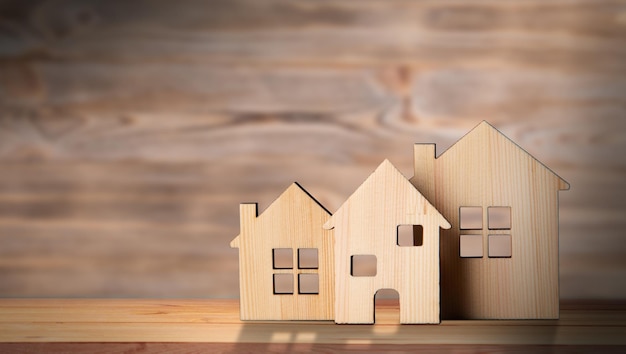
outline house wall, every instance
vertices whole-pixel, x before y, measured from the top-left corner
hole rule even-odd
[[[242,320],[332,320],[334,316],[334,268],[333,231],[323,229],[323,225],[331,216],[297,187],[292,186],[264,213],[250,223],[243,225],[239,241],[240,277],[240,316]],[[297,248],[318,248],[319,269],[298,269]],[[273,269],[272,248],[293,248],[293,269]],[[298,294],[298,274],[319,274],[319,294]],[[273,281],[273,274],[288,274],[293,276],[294,294],[274,294]]]
[[[336,283],[337,291],[336,296],[335,319],[336,323],[373,323],[375,319],[374,308],[374,296],[379,289],[394,289],[399,293],[400,323],[439,323],[439,265],[437,260],[439,251],[439,227],[430,225],[430,221],[425,217],[418,224],[424,225],[424,245],[416,247],[400,247],[396,245],[395,232],[396,225],[390,224],[386,225],[365,223],[362,227],[352,227],[346,228],[339,226],[334,230],[338,238]],[[373,277],[355,277],[350,275],[350,259],[352,255],[375,255],[377,259],[377,275]],[[388,229],[386,234],[372,232],[372,230]]]
[[[554,175],[504,137],[483,126],[460,141],[434,162],[436,179],[434,204],[452,224],[452,229],[441,231],[441,303],[443,319],[478,318],[558,318],[558,199],[559,181]],[[488,206],[511,206],[512,229],[512,258],[488,258],[488,234],[501,232],[487,230],[487,210]],[[483,206],[483,231],[460,231],[459,226],[459,206]],[[459,237],[461,233],[468,234],[483,233],[483,258],[459,258]]]
[[[347,247],[348,251],[343,251],[338,254],[337,292],[336,296],[337,300],[335,311],[336,315],[335,322],[340,323],[371,323],[375,321],[374,297],[379,289],[393,289],[398,292],[400,305],[400,323],[439,323],[439,264],[436,260],[439,249],[438,241],[439,237],[439,227],[424,227],[424,245],[417,247],[398,247],[392,237],[381,237],[382,235],[369,235],[364,238],[359,230],[343,234],[350,242],[345,242],[339,248]],[[356,254],[374,254],[377,259],[377,275],[373,277],[354,277],[350,275],[350,257]],[[364,243],[369,243],[370,247],[359,247]],[[374,227],[378,225],[369,225]]]

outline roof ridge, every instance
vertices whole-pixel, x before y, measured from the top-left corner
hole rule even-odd
[[[477,125],[464,135],[455,142],[447,149],[435,158],[439,158],[445,156],[448,152],[452,151],[457,148],[459,143],[463,141],[468,137],[480,132],[479,128],[485,127],[489,128],[489,132],[495,132],[500,136],[505,138],[505,140],[512,144],[535,161],[537,163],[563,182],[569,190],[569,183],[566,181],[555,172],[542,162],[523,148],[518,144],[486,120],[483,120]]]

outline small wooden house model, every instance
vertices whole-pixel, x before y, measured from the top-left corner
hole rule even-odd
[[[241,232],[230,244],[232,248],[239,248],[240,280],[240,319],[245,320],[334,320],[334,254],[332,232],[323,228],[331,214],[299,185],[295,182],[259,216],[257,212],[257,204],[240,204]]]
[[[335,230],[336,283],[335,308],[335,323],[374,323],[374,298],[377,291],[383,289],[394,289],[399,293],[401,323],[439,323],[439,228],[449,228],[450,224],[444,218],[411,184],[389,161],[385,160],[336,212],[326,224],[326,228]],[[414,237],[414,242],[408,245],[399,243],[398,232],[403,226],[413,229],[417,224],[420,234]]]
[[[556,319],[559,315],[558,256],[558,192],[570,188],[566,182],[489,124],[483,122],[435,159],[435,144],[416,144],[414,148],[415,160],[415,175],[410,181],[452,223],[452,228],[441,233],[441,297],[442,319]]]

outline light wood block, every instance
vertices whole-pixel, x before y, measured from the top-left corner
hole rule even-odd
[[[400,323],[439,323],[439,228],[449,228],[450,224],[440,214],[408,181],[389,161],[385,160],[347,200],[330,219],[324,227],[335,230],[336,279],[335,318],[336,323],[371,323],[375,321],[373,304],[376,292],[382,289],[393,289],[398,292],[400,304]],[[406,248],[398,245],[398,225],[421,225],[423,229],[423,245]],[[372,276],[353,276],[352,261],[360,256],[376,257],[376,269]]]
[[[324,229],[323,226],[330,216],[329,212],[299,185],[295,182],[269,206],[261,215],[257,215],[257,204],[241,204],[241,232],[231,243],[231,247],[239,248],[241,320],[332,320],[334,311],[334,266],[333,231]]]
[[[559,315],[559,247],[558,238],[559,228],[558,191],[570,188],[565,181],[489,124],[482,122],[436,159],[434,145],[415,144],[415,174],[411,181],[453,225],[441,234],[441,303],[442,319],[556,319]]]

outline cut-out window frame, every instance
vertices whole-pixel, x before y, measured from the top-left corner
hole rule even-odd
[[[319,295],[319,249],[317,248],[308,248],[304,247],[296,249],[297,255],[296,263],[297,269],[294,265],[294,248],[278,247],[280,248],[272,248],[272,269],[280,271],[281,270],[289,272],[277,272],[273,273],[272,282],[272,291],[274,295]],[[302,289],[302,279],[310,278],[315,277],[315,286],[309,289]],[[307,252],[314,252],[314,262],[311,253],[306,261],[303,258]],[[289,278],[291,286],[286,286],[280,282]],[[310,271],[303,273],[299,270]]]
[[[488,219],[488,230],[511,230],[512,226],[512,222],[511,207],[503,206],[489,206],[487,211]],[[503,225],[499,224],[503,222],[500,219],[504,216],[508,220],[504,220]]]
[[[396,232],[396,245],[400,247],[419,247],[423,246],[424,238],[424,228],[422,225],[403,224],[397,225]]]
[[[484,226],[483,223],[483,207],[477,206],[460,206],[459,209],[459,228],[462,230],[482,230]],[[478,220],[481,223],[478,226]],[[474,214],[478,214],[478,216],[472,215]]]
[[[293,248],[272,248],[272,265],[273,269],[293,269]],[[282,264],[284,259],[290,259],[290,266],[284,265]],[[289,256],[285,255],[281,255],[280,253],[286,253],[287,251],[290,252]]]
[[[352,255],[350,258],[350,275],[354,277],[375,277],[377,274],[377,256],[370,254],[359,254],[357,255]],[[354,269],[357,268],[362,268],[362,266],[355,267],[355,261],[358,263],[362,261],[366,268],[368,263],[373,263],[374,267],[373,270],[374,270],[373,274],[369,274],[372,272],[361,274],[361,269]],[[354,273],[358,270],[357,274]]]
[[[484,258],[483,243],[483,236],[480,234],[461,234],[459,242],[459,256],[462,258]],[[480,252],[474,252],[478,250]]]
[[[293,273],[277,273],[273,274],[273,294],[276,295],[293,295],[294,293],[294,286]],[[280,288],[282,280],[279,278],[290,279],[291,279],[291,291],[282,291],[282,289],[278,289],[280,291],[277,291],[277,287],[278,285]]]
[[[307,295],[318,295],[319,293],[319,274],[317,273],[302,273],[298,274],[298,294]],[[303,284],[307,284],[307,282],[311,282],[311,281],[315,283],[317,285],[315,286],[316,290],[314,291],[307,291],[307,289],[303,289]],[[315,280],[307,280],[303,278],[315,278]]]
[[[487,206],[487,222],[486,229],[482,219],[485,215],[483,213],[483,207],[469,206],[461,206],[459,209],[459,228],[461,232],[459,239],[459,257],[464,258],[481,258],[485,257],[483,238],[487,236],[487,250],[486,254],[488,258],[512,258],[512,236],[510,231],[512,227],[512,206]],[[481,227],[478,229],[477,216],[479,208],[480,210],[480,221]],[[498,233],[498,231],[508,231],[508,233]],[[467,217],[464,223],[464,213]],[[467,214],[472,212],[476,215]],[[480,251],[477,249],[480,244]],[[489,232],[485,236],[485,231]]]
[[[488,237],[488,258],[512,258],[512,236],[509,234],[490,234]]]
[[[319,269],[319,252],[318,248],[298,248],[297,252],[298,258],[298,269]],[[314,257],[316,262],[309,263],[313,252],[315,253]],[[312,254],[310,255],[306,253]]]

